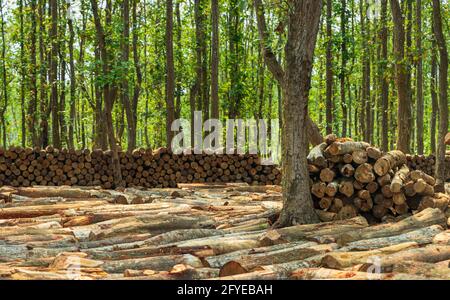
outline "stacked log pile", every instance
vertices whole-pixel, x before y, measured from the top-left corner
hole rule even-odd
[[[370,220],[377,221],[393,218],[398,216],[402,217],[418,210],[422,210],[429,207],[436,207],[446,211],[450,199],[448,195],[435,192],[435,178],[419,170],[409,169],[407,157],[402,151],[393,151],[385,153],[365,142],[343,141],[338,140],[333,134],[325,138],[325,142],[312,149],[308,157],[311,191],[316,209],[324,211],[320,214],[328,220],[352,218],[360,213]]]
[[[175,187],[177,183],[228,182],[241,182],[266,185],[279,184],[281,180],[280,170],[275,166],[262,165],[260,159],[255,155],[209,155],[205,154],[175,155],[163,147],[154,151],[143,149],[138,149],[132,152],[119,152],[122,175],[126,187],[138,186],[150,188]],[[113,170],[111,161],[112,155],[111,151],[90,150],[59,150],[49,146],[45,149],[12,147],[7,150],[0,149],[0,186],[4,185],[28,187],[37,185],[46,186],[59,186],[63,185],[76,186],[101,186],[106,189],[114,188]]]
[[[0,188],[0,278],[21,280],[48,279],[124,279],[128,280],[181,279],[353,279],[449,279],[450,233],[447,229],[448,217],[439,208],[427,208],[394,224],[386,223],[370,227],[366,219],[360,216],[351,219],[276,229],[269,228],[279,213],[282,205],[281,192],[279,186],[250,186],[246,184],[217,184],[182,184],[179,188],[146,190],[127,187],[122,192],[92,188],[55,187],[16,188],[6,187]]]
[[[410,169],[414,170],[418,170],[422,171],[428,175],[433,176],[434,176],[435,172],[435,170],[436,156],[434,155],[407,155],[407,164]],[[449,181],[450,179],[450,153],[447,153],[446,158],[446,171],[447,175],[446,176]]]

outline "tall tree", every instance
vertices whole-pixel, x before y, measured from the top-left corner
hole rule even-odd
[[[53,146],[57,148],[61,148],[60,132],[59,123],[59,111],[58,96],[59,98],[58,89],[58,83],[57,79],[58,75],[58,39],[58,0],[50,0],[51,22],[50,41],[51,39],[51,59],[50,74],[51,96],[51,103],[52,125],[52,140]]]
[[[404,16],[398,0],[390,0],[392,15],[394,23],[394,46],[396,79],[398,102],[398,108],[397,117],[398,121],[397,142],[397,149],[406,153],[410,153],[410,148],[411,132],[410,128],[411,110],[410,100],[408,90],[408,78],[405,57],[405,39]]]
[[[438,79],[437,68],[438,70],[437,62],[436,43],[434,38],[433,38],[431,54],[431,69],[430,88],[432,111],[431,109],[430,128],[430,145],[432,154],[436,154],[436,123],[438,111],[438,98],[437,91]]]
[[[31,8],[30,18],[31,23],[30,34],[30,66],[29,70],[30,74],[30,99],[28,104],[27,117],[27,123],[28,131],[31,137],[31,142],[32,146],[38,146],[38,141],[36,129],[37,101],[38,94],[37,81],[37,69],[38,71],[36,52],[37,54],[36,47],[37,39],[36,35],[37,27],[37,19],[38,9],[36,0],[31,0],[30,4]]]
[[[326,9],[327,13],[326,24],[326,77],[326,133],[331,134],[333,130],[333,71],[332,50],[333,46],[332,27],[332,0],[327,0]]]
[[[211,13],[212,35],[212,40],[211,47],[212,51],[211,58],[211,118],[215,119],[219,119],[219,45],[219,5],[218,0],[211,0]]]
[[[69,5],[68,23],[69,33],[69,41],[68,45],[69,49],[69,54],[70,76],[70,102],[68,132],[68,149],[75,149],[74,142],[74,128],[76,120],[76,79],[74,51],[75,35],[74,27],[73,22],[73,16],[71,13],[71,9]]]
[[[1,35],[2,45],[1,51],[2,69],[2,89],[4,101],[1,109],[0,114],[2,125],[3,133],[2,137],[3,145],[6,149],[7,142],[6,133],[7,132],[6,123],[5,113],[8,107],[9,96],[8,93],[8,80],[6,62],[6,50],[5,27],[5,21],[3,7],[3,2],[4,1],[0,0]]]
[[[444,185],[446,180],[445,151],[446,151],[445,138],[448,131],[448,85],[448,66],[449,62],[448,57],[448,52],[445,37],[443,31],[441,5],[439,0],[433,0],[433,29],[435,38],[439,51],[440,60],[439,69],[439,99],[438,103],[439,111],[439,125],[436,162],[436,184],[441,192],[445,191]]]
[[[112,117],[113,97],[113,92],[111,89],[111,82],[107,80],[103,85],[103,94],[105,106],[105,112],[106,126],[109,144],[112,152],[112,163],[114,172],[114,182],[116,186],[122,186],[123,184],[119,158]],[[106,43],[105,32],[101,20],[98,8],[98,4],[96,0],[90,0],[96,30],[97,42],[102,63],[103,76],[108,77],[110,72],[109,65],[109,55]],[[111,11],[111,2],[107,1],[106,23],[109,22],[108,10]]]
[[[24,27],[24,9],[23,0],[19,0],[19,19],[20,25],[19,23],[20,29],[20,69],[21,79],[20,88],[21,110],[21,140],[22,147],[26,147],[26,119],[25,96],[25,91],[26,75],[25,48],[24,43],[25,38]]]
[[[341,22],[341,68],[339,76],[340,80],[340,98],[342,110],[342,135],[343,137],[347,136],[347,123],[348,117],[346,95],[346,89],[347,67],[348,54],[347,45],[347,25],[348,21],[347,14],[347,0],[341,0],[341,15],[340,13]]]
[[[417,60],[416,65],[416,113],[417,147],[417,151],[420,155],[424,153],[424,108],[423,85],[423,62],[422,55],[423,57],[422,48],[422,0],[416,0],[416,41]]]
[[[384,151],[388,151],[389,138],[388,134],[388,130],[389,122],[388,124],[389,96],[389,82],[387,77],[388,61],[388,31],[387,2],[388,0],[381,0],[381,39],[382,51],[381,72],[382,76],[381,81],[381,108],[382,112],[381,131],[381,149]]]
[[[138,11],[137,7],[138,3],[138,0],[133,0],[132,11],[132,20],[133,24],[132,41],[133,55],[134,63],[136,78],[134,88],[131,108],[132,112],[132,134],[129,140],[129,149],[133,149],[136,148],[137,112],[138,104],[142,86],[143,77],[141,67],[140,56],[138,42],[139,33],[138,32],[139,28],[138,19]],[[131,143],[130,139],[132,139]]]
[[[313,58],[319,26],[322,6],[322,0],[295,0],[290,2],[288,17],[288,38],[285,50],[287,69],[283,70],[272,51],[266,39],[268,35],[266,30],[263,6],[261,0],[254,0],[254,5],[257,12],[258,29],[265,54],[267,64],[274,75],[282,84],[284,93],[283,102],[283,115],[282,150],[283,162],[282,166],[283,178],[283,209],[276,226],[287,226],[293,224],[300,224],[317,222],[318,218],[314,211],[310,191],[304,188],[309,182],[306,157],[308,146],[308,138],[307,129],[309,91],[311,87],[311,79]]]
[[[167,111],[166,124],[166,137],[167,147],[170,147],[173,136],[173,132],[171,130],[171,126],[174,120],[175,114],[174,106],[175,86],[174,54],[173,51],[173,0],[167,0],[166,3],[166,66],[167,70],[166,87],[166,107]]]

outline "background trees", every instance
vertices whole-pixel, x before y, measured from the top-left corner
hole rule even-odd
[[[276,118],[282,116],[282,88],[267,56],[276,57],[284,68],[289,68],[284,51],[287,39],[288,8],[283,1],[265,0],[266,14],[266,43],[260,46],[257,19],[252,1],[238,0],[173,0],[171,5],[169,1],[153,0],[71,0],[16,0],[0,2],[0,133],[2,146],[20,145],[39,146],[53,145],[71,148],[91,147],[108,148],[116,144],[126,150],[141,146],[159,147],[167,144],[167,120],[173,117],[181,116],[189,119],[193,110],[202,110],[205,116]],[[326,0],[322,9],[309,104],[309,116],[324,134],[328,131],[370,141],[387,150],[395,148],[417,152],[431,153],[436,151],[437,126],[446,127],[437,116],[447,105],[444,46],[448,47],[450,9],[447,2],[441,2],[438,16],[433,1],[414,0]],[[436,35],[433,25],[440,20],[442,31]]]

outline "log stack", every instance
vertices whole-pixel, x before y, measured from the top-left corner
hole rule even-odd
[[[311,192],[316,209],[326,211],[320,216],[330,220],[348,219],[360,214],[372,221],[388,220],[395,217],[402,216],[431,207],[441,208],[444,212],[447,208],[449,199],[448,195],[436,193],[434,189],[435,179],[426,173],[409,167],[407,156],[402,152],[397,150],[385,153],[365,142],[343,141],[332,135],[325,138],[325,142],[313,148],[308,156],[308,167],[310,175]]]
[[[407,163],[409,168],[413,170],[420,170],[427,174],[434,177],[435,171],[436,156],[432,154],[432,155],[425,156],[427,155],[407,155]],[[447,180],[450,180],[450,153],[447,153],[446,158],[446,174]]]
[[[262,185],[275,185],[281,183],[281,175],[279,169],[272,165],[263,165],[257,155],[209,155],[205,154],[175,155],[165,148],[161,148],[154,151],[142,148],[131,152],[119,152],[120,164],[125,187],[139,186],[147,188],[175,187],[179,183],[230,182],[241,182]],[[12,147],[6,150],[0,148],[0,186],[7,185],[15,187],[21,186],[25,187],[38,185],[45,186],[101,186],[107,189],[114,188],[114,182],[112,164],[112,152],[99,150],[59,150],[50,146],[45,149]]]

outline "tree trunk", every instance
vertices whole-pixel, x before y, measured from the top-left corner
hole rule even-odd
[[[37,22],[37,4],[36,0],[31,0],[31,18],[30,41],[30,61],[31,65],[30,76],[30,100],[28,104],[27,120],[28,130],[31,137],[31,146],[38,146],[38,141],[36,131],[37,99],[38,94],[37,87],[37,70],[38,70],[36,54],[36,44],[37,40],[36,36]]]
[[[417,110],[416,115],[417,142],[417,151],[420,156],[424,153],[424,110],[423,85],[423,70],[422,47],[422,0],[416,0],[416,50],[418,53],[416,69],[417,74],[416,77],[416,94],[416,106]]]
[[[445,141],[445,137],[448,131],[448,63],[449,65],[448,54],[445,37],[443,31],[440,2],[439,0],[433,0],[433,6],[434,34],[439,50],[440,57],[439,74],[439,89],[440,89],[438,105],[439,109],[439,125],[437,149],[436,164],[436,183],[440,190],[444,190],[445,192],[444,186],[446,179],[445,153],[446,149]]]
[[[47,64],[46,57],[46,50],[44,38],[45,26],[45,0],[39,0],[39,42],[40,68],[40,144],[44,149],[48,144],[48,122],[47,118],[48,114],[48,107],[47,92],[46,88],[47,84],[46,69]]]
[[[408,92],[408,80],[407,69],[405,59],[405,34],[403,13],[398,0],[390,0],[391,8],[394,24],[394,46],[396,78],[398,101],[398,108],[397,117],[398,121],[397,140],[397,149],[406,153],[410,153],[410,145],[411,129],[410,131],[411,107]]]
[[[72,16],[68,16],[69,38],[69,53],[70,75],[70,107],[68,131],[68,149],[75,149],[74,136],[74,127],[76,120],[76,77],[74,57],[74,51],[75,35]]]
[[[326,50],[326,133],[330,135],[333,131],[333,73],[332,50],[333,45],[332,42],[332,0],[327,0],[327,12],[326,33],[327,37]]]
[[[347,75],[347,65],[348,55],[347,46],[346,25],[348,21],[347,18],[347,5],[346,0],[341,0],[341,34],[342,38],[341,45],[341,60],[340,83],[340,90],[342,113],[342,137],[347,137],[347,123],[348,117],[346,97],[346,87],[345,87]]]
[[[174,120],[175,114],[174,107],[175,85],[175,78],[173,46],[173,4],[172,0],[167,0],[166,3],[166,55],[167,71],[166,94],[166,107],[167,111],[166,124],[166,140],[168,149],[171,145],[173,134],[171,130],[171,126]]]
[[[211,119],[219,119],[219,85],[218,87],[219,79],[218,77],[219,73],[219,7],[218,0],[211,0],[212,36],[212,41],[211,68]]]
[[[103,89],[103,93],[105,105],[105,109],[106,129],[111,151],[112,151],[112,159],[114,182],[116,186],[120,186],[123,184],[118,151],[114,134],[114,129],[112,117],[112,110],[113,102],[112,104],[113,95],[110,84],[109,82],[104,84]],[[91,6],[94,17],[98,45],[102,62],[102,67],[104,76],[109,75],[109,61],[108,52],[106,47],[105,34],[98,11],[98,5],[96,0],[91,0]],[[111,10],[111,3],[107,1],[107,10]],[[108,21],[108,12],[107,14],[107,23]]]
[[[282,168],[283,178],[283,199],[284,205],[278,222],[279,226],[318,222],[318,218],[314,210],[309,189],[304,187],[310,186],[306,160],[308,145],[306,126],[307,120],[309,91],[311,87],[311,79],[313,59],[320,19],[322,5],[322,1],[312,0],[297,0],[292,2],[292,6],[288,18],[289,29],[286,50],[286,62],[289,67],[286,71],[283,110],[283,120],[284,125],[282,138],[283,164]]]
[[[50,41],[51,39],[51,59],[50,74],[51,96],[52,129],[52,143],[55,148],[61,148],[60,132],[59,127],[59,120],[58,89],[57,75],[58,69],[58,4],[57,0],[50,0],[51,22]]]
[[[388,129],[389,125],[388,121],[389,101],[389,83],[387,78],[386,73],[388,66],[388,34],[387,21],[388,23],[387,14],[387,0],[382,0],[381,4],[382,6],[381,14],[382,22],[381,40],[382,46],[382,64],[381,93],[381,97],[382,121],[381,125],[382,129],[381,138],[381,149],[386,152],[389,150]]]
[[[438,104],[437,85],[438,79],[437,68],[438,70],[437,62],[436,43],[433,37],[433,44],[431,52],[431,69],[430,88],[431,100],[432,104],[432,108],[430,120],[430,145],[432,154],[436,154],[436,125],[438,110]]]

